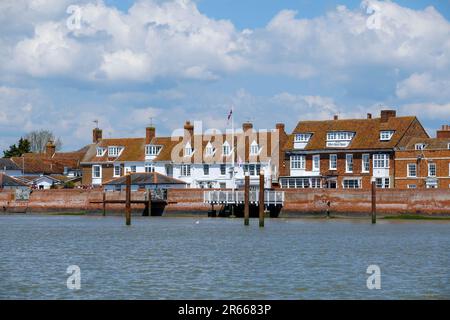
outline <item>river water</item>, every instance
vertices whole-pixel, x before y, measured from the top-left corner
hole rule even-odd
[[[348,220],[280,219],[266,220],[266,227],[260,230],[257,220],[250,220],[250,227],[244,227],[242,219],[141,217],[132,219],[132,227],[125,227],[123,217],[54,216],[0,216],[0,299],[281,299],[450,299],[450,221],[379,221],[377,225],[371,225],[368,220]],[[67,285],[67,269],[71,264],[80,267],[81,290],[68,290]],[[366,273],[369,265],[377,265],[380,269],[381,290],[368,290],[366,282],[370,275]]]

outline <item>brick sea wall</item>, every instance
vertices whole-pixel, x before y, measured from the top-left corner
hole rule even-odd
[[[327,201],[331,203],[330,209],[332,213],[369,214],[371,209],[371,198],[370,191],[358,190],[340,190],[318,189],[294,190],[285,190],[285,205],[280,216],[286,216],[298,214],[307,214],[322,213],[327,210]],[[15,201],[13,192],[5,190],[0,193],[0,211],[13,212],[69,212],[85,211],[90,212],[102,212],[102,205],[91,203],[93,201],[101,201],[103,196],[101,190],[36,190],[31,194],[29,202]],[[450,190],[394,190],[377,190],[377,212],[381,214],[443,214],[450,215]],[[165,207],[165,213],[206,213],[211,207],[203,203],[203,189],[178,189],[176,190],[169,190],[168,195],[169,204]],[[106,192],[107,199],[125,199],[125,192]],[[108,204],[107,211],[124,211],[124,204]],[[145,199],[145,192],[137,192],[132,194],[132,199]],[[132,204],[134,212],[142,212],[145,206]]]

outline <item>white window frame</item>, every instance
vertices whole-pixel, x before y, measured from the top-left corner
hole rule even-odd
[[[119,157],[123,150],[123,147],[117,146],[108,146],[108,156],[111,157]]]
[[[417,185],[415,184],[408,184],[407,187],[409,189],[417,189]]]
[[[229,141],[225,141],[225,143],[223,143],[222,148],[222,155],[225,156],[229,156],[231,153],[231,147],[228,142]]]
[[[190,157],[194,154],[194,150],[189,142],[185,145],[184,152],[184,156],[186,157]]]
[[[162,146],[158,145],[146,145],[145,150],[145,155],[148,156],[156,156],[161,152],[162,148]]]
[[[376,187],[379,188],[383,189],[390,188],[390,178],[386,178],[380,177],[375,179],[376,183]],[[388,182],[386,186],[386,181]]]
[[[362,154],[362,160],[361,158],[362,163],[361,172],[364,173],[369,173],[370,171],[370,154],[364,153],[366,154]]]
[[[389,169],[390,167],[390,155],[386,153],[376,153],[378,154],[373,154],[373,169]]]
[[[116,164],[115,163],[114,167],[113,171],[114,169],[113,176],[116,177],[120,177],[121,175],[121,173],[122,169],[120,164]],[[118,167],[118,175],[116,171],[116,170]]]
[[[203,175],[205,176],[209,176],[210,174],[210,165],[208,164],[203,164]],[[207,170],[204,169],[208,168],[207,169]],[[208,171],[207,172],[207,173],[204,172]]]
[[[97,147],[96,154],[97,157],[102,157],[104,156],[107,149],[102,147]]]
[[[429,163],[428,166],[428,177],[436,177],[437,175],[437,167],[436,163]],[[432,173],[431,171],[431,167],[434,167],[434,175],[430,174]]]
[[[226,176],[227,172],[227,165],[225,164],[220,164],[219,168],[220,170],[220,175],[222,176]],[[221,169],[225,168],[225,170],[224,171]]]
[[[346,178],[348,179],[343,179],[342,184],[342,188],[345,189],[361,189],[362,187],[362,182],[360,178]],[[351,180],[353,182],[357,181],[356,186],[355,184],[350,187],[350,185],[345,185],[347,181],[348,184]]]
[[[408,163],[407,166],[407,177],[412,178],[416,178],[417,176],[417,164],[415,163]],[[414,167],[414,173],[416,174],[412,175],[411,176],[411,171],[410,169],[413,165]]]
[[[312,160],[312,171],[316,172],[320,172],[320,155],[313,155]]]
[[[292,155],[290,159],[290,163],[291,169],[296,170],[305,170],[306,166],[306,156],[304,155]]]
[[[255,141],[253,141],[250,147],[250,155],[258,155],[260,151],[260,148],[257,142]]]
[[[418,143],[416,144],[415,145],[415,150],[424,150],[426,148],[426,144],[422,143]]]
[[[294,141],[294,142],[301,143],[305,143],[309,142],[310,138],[311,138],[312,134],[301,133],[299,134],[295,134]]]
[[[353,154],[346,154],[346,173],[353,173],[354,165],[354,159]]]
[[[102,177],[102,166],[100,165],[93,165],[92,168],[92,178],[97,179],[101,179]],[[96,176],[95,171],[97,167],[99,170],[99,172],[98,176]]]
[[[155,167],[154,163],[150,162],[146,162],[144,165],[144,170],[146,173],[150,173],[155,172]]]
[[[129,173],[136,173],[137,171],[137,166],[135,165],[130,165],[129,169],[128,170]]]
[[[337,170],[338,160],[338,155],[336,154],[330,154],[329,157],[329,170]],[[334,166],[332,165],[334,162]],[[334,160],[332,159],[333,157],[334,159]]]
[[[215,153],[215,149],[209,141],[205,149],[205,155],[208,156],[213,156]]]
[[[243,167],[244,174],[247,173],[249,173],[250,176],[258,176],[260,171],[261,171],[261,164],[259,163],[255,163],[251,164],[244,164]]]
[[[191,175],[191,165],[189,164],[182,164],[180,167],[180,176],[185,177],[190,177]]]
[[[384,131],[380,131],[380,140],[383,141],[390,141],[392,138],[395,132],[396,131],[390,130],[382,130]]]

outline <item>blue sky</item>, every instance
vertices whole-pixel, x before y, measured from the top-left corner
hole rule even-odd
[[[76,149],[90,142],[93,120],[98,119],[106,137],[143,136],[145,127],[153,117],[159,134],[169,134],[186,120],[204,120],[204,128],[225,129],[227,114],[231,104],[235,105],[236,122],[251,120],[258,128],[272,128],[276,122],[285,122],[290,131],[300,119],[330,119],[335,113],[345,118],[362,117],[368,112],[376,114],[383,108],[394,108],[402,115],[416,114],[432,136],[439,125],[450,122],[450,0],[408,1],[344,0],[340,1],[284,0],[272,1],[258,0],[173,0],[104,0],[5,0],[0,3],[0,111],[0,151],[30,131],[43,128],[52,130],[62,138],[65,150]],[[80,24],[72,29],[67,21],[75,16],[66,11],[71,4],[80,10]]]

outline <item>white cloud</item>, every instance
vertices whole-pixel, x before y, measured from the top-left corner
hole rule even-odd
[[[450,97],[450,80],[446,79],[434,79],[431,74],[427,73],[413,73],[411,76],[397,84],[396,93],[398,97],[402,99],[417,98],[431,98],[440,99],[444,98],[449,99]]]

